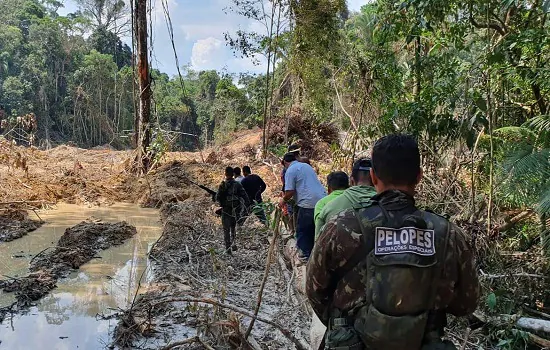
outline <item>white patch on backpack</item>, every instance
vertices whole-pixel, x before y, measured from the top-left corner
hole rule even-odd
[[[431,256],[435,255],[435,241],[434,230],[428,230],[411,227],[396,228],[377,227],[375,233],[376,237],[375,242],[375,255],[382,255],[406,253],[411,253],[424,256]]]

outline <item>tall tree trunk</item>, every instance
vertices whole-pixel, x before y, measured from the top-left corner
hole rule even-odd
[[[266,160],[267,154],[268,141],[269,135],[267,134],[268,120],[268,111],[270,107],[269,102],[270,80],[271,75],[270,74],[272,51],[273,28],[274,22],[274,6],[272,9],[272,15],[270,20],[269,39],[268,49],[267,56],[268,61],[267,63],[265,93],[264,100],[263,123],[262,148],[262,158]]]
[[[148,45],[147,40],[148,36],[147,29],[147,0],[135,0],[135,22],[134,35],[136,36],[138,61],[137,66],[139,85],[139,121],[135,132],[137,136],[137,168],[138,172],[143,173],[147,172],[150,164],[150,155],[148,151],[151,139],[150,117],[151,107],[151,90],[149,69],[148,56]]]
[[[419,34],[416,38],[415,45],[415,85],[414,90],[415,102],[419,102],[421,89],[421,67],[420,63],[421,49],[422,49],[421,44],[421,39]]]

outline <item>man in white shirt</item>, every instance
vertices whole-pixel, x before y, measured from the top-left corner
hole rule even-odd
[[[240,183],[245,177],[241,175],[241,168],[239,167],[235,167],[234,170],[234,177],[235,181],[239,182]]]
[[[315,233],[314,210],[316,203],[322,198],[326,196],[326,192],[324,187],[319,180],[315,171],[309,164],[297,161],[295,153],[286,153],[283,159],[286,168],[285,179],[285,190],[283,198],[281,199],[280,206],[282,207],[295,196],[298,212],[296,226],[296,244],[299,251],[299,257],[303,260],[307,261],[313,247]]]

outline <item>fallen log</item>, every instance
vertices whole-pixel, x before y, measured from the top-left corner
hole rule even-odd
[[[295,289],[305,297],[306,295],[305,289],[306,269],[306,265],[298,259],[298,253],[295,239],[291,238],[287,242],[284,248],[284,253],[285,257],[292,265],[294,276],[294,283]],[[308,302],[307,304],[312,318],[310,329],[310,343],[311,349],[318,349],[322,342],[327,328],[324,325],[311,309]]]
[[[168,350],[181,346],[188,344],[194,343],[198,343],[208,350],[213,350],[215,349],[202,340],[197,336],[194,337],[185,339],[185,340],[175,342],[171,343],[160,349],[161,350]]]
[[[482,274],[480,275],[480,279],[496,279],[510,277],[517,277],[538,278],[544,279],[548,278],[548,276],[526,273],[516,273],[512,274],[496,274],[498,275]]]
[[[543,348],[550,348],[550,340],[545,339],[538,336],[534,334],[530,333],[527,332],[528,337],[530,342],[531,342]]]
[[[305,284],[306,266],[298,257],[298,252],[296,246],[296,242],[294,238],[287,240],[284,249],[284,254],[285,258],[289,261],[291,265],[295,275],[294,281],[295,281],[294,285],[297,291],[305,295]]]
[[[16,201],[4,202],[0,202],[0,205],[5,205],[24,204],[29,205],[33,204],[48,205],[54,205],[57,203],[41,200],[34,200],[32,201]]]
[[[496,228],[497,232],[503,232],[508,230],[514,226],[514,225],[523,220],[534,214],[534,210],[526,210],[517,215],[513,217],[508,221]]]
[[[264,288],[268,277],[274,253],[274,249],[277,244],[278,238],[279,236],[282,214],[280,210],[277,210],[276,215],[275,224],[275,228],[273,236],[271,240],[266,259],[266,265],[264,273],[258,293],[257,298],[257,304],[254,312],[254,316],[256,317],[258,314],[261,306]],[[256,318],[253,317],[246,331],[245,335],[245,339],[249,338],[255,323]]]
[[[548,320],[539,319],[527,317],[523,317],[516,315],[487,316],[479,311],[477,311],[472,315],[480,321],[487,324],[491,324],[496,326],[500,326],[504,324],[511,324],[518,328],[528,331],[538,333],[544,333],[550,335],[550,321]]]

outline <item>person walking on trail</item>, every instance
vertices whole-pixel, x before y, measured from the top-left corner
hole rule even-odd
[[[370,171],[372,164],[371,160],[366,158],[362,158],[355,161],[352,167],[350,182],[351,187],[342,192],[342,194],[325,205],[315,216],[316,220],[315,222],[316,228],[315,238],[317,241],[322,228],[329,219],[346,209],[355,208],[360,208],[366,205],[376,193],[371,180]]]
[[[294,233],[296,224],[297,216],[297,212],[293,203],[289,203],[284,207],[282,208],[284,213],[287,220],[288,228],[291,233]],[[306,157],[300,156],[300,146],[296,144],[293,144],[288,147],[288,153],[293,153],[295,156],[297,161],[305,163],[311,165],[310,160]],[[282,158],[281,163],[283,167],[281,172],[282,192],[281,196],[284,196],[285,192],[285,176],[287,168],[283,159]]]
[[[348,175],[344,172],[340,171],[332,172],[327,176],[328,196],[325,197],[319,200],[315,206],[314,214],[315,226],[315,238],[316,240],[319,229],[318,226],[319,217],[321,212],[328,203],[334,200],[344,192],[349,186],[349,179]]]
[[[315,313],[328,328],[325,339],[326,348],[403,350],[455,349],[452,343],[441,339],[446,322],[446,315],[465,316],[476,309],[480,295],[480,288],[473,255],[464,233],[446,218],[419,209],[415,206],[414,193],[422,175],[418,145],[413,137],[406,135],[388,135],[378,140],[373,147],[371,177],[377,193],[365,207],[346,210],[330,220],[324,227],[308,262],[306,276],[306,294]]]
[[[260,176],[256,174],[252,174],[250,166],[243,166],[243,173],[245,178],[241,182],[241,184],[245,190],[251,202],[251,203],[248,209],[248,213],[254,213],[258,218],[262,224],[267,225],[267,222],[265,212],[261,204],[263,203],[262,197],[262,193],[266,190],[266,184]]]
[[[315,206],[319,200],[326,196],[325,189],[319,180],[315,171],[308,163],[297,162],[295,154],[291,153],[287,153],[283,159],[287,170],[285,176],[285,192],[279,204],[282,209],[296,195],[297,220],[296,221],[296,242],[299,253],[299,258],[304,261],[307,261],[313,247],[315,231],[314,214],[314,210]]]
[[[241,175],[241,169],[238,167],[236,167],[232,170],[234,170],[234,174],[235,180],[236,181],[240,183],[244,178],[245,177]]]
[[[216,195],[216,200],[222,208],[221,218],[224,234],[224,239],[226,252],[230,254],[238,248],[235,244],[236,232],[236,227],[237,223],[240,219],[240,213],[242,212],[243,208],[248,206],[250,202],[245,190],[244,189],[241,184],[234,180],[234,169],[228,166],[225,170],[225,175],[226,179],[220,185]]]

